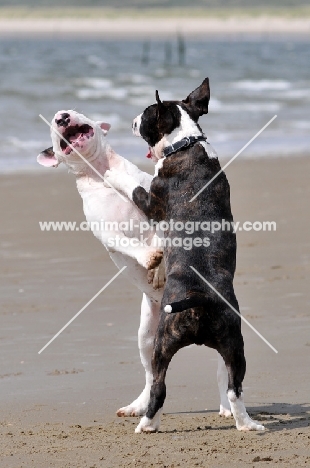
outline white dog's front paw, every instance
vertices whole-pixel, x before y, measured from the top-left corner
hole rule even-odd
[[[132,199],[132,194],[135,188],[139,186],[139,185],[133,177],[126,173],[118,170],[114,168],[106,171],[104,175],[104,181],[105,185],[111,186],[115,189],[123,192],[128,198]]]
[[[159,418],[156,418],[156,417],[152,420],[144,416],[141,420],[138,426],[136,427],[135,432],[136,433],[143,433],[141,432],[149,433],[153,433],[158,431],[159,427]]]

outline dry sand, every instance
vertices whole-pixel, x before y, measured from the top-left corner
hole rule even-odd
[[[295,35],[309,37],[310,31],[310,16],[293,18],[262,16],[257,17],[235,16],[224,18],[209,17],[203,18],[180,18],[176,17],[162,18],[101,18],[97,19],[55,18],[36,18],[32,19],[0,18],[0,35],[11,36],[29,35],[50,36],[57,38],[64,36],[88,37],[95,36],[107,38],[135,37],[156,38],[169,37],[181,33],[188,37],[203,37],[217,35],[221,37],[246,35],[264,37]]]
[[[117,271],[103,248],[90,232],[40,232],[38,220],[83,220],[82,207],[73,176],[59,170],[40,170],[35,174],[0,176],[1,236],[1,327],[0,331],[1,361],[0,380],[1,412],[0,466],[4,468],[81,467],[209,467],[306,466],[310,464],[309,334],[310,316],[309,282],[310,254],[309,231],[310,157],[251,160],[238,160],[228,168],[234,217],[239,221],[271,220],[277,222],[277,232],[238,232],[238,257],[235,287],[243,315],[280,351],[276,355],[247,326],[243,326],[248,367],[244,384],[245,398],[249,412],[266,426],[265,433],[242,433],[235,430],[233,419],[222,419],[217,414],[219,402],[216,381],[216,356],[214,350],[192,346],[179,352],[172,361],[167,380],[167,398],[160,432],[152,435],[134,435],[137,418],[116,418],[115,410],[131,402],[142,390],[144,377],[138,354],[136,338],[139,319],[140,294],[122,275],[98,298],[39,356],[38,351]]]

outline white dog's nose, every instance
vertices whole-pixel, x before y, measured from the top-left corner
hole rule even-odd
[[[66,127],[69,125],[70,121],[70,114],[66,113],[60,113],[56,115],[55,122],[59,127],[64,126],[62,127]]]

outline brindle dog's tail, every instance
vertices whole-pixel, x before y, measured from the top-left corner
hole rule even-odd
[[[180,301],[174,302],[164,307],[164,311],[167,313],[174,313],[181,312],[188,309],[192,308],[205,306],[210,305],[210,298],[206,296],[193,296],[188,298],[187,298]]]

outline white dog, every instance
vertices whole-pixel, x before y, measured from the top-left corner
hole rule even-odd
[[[110,128],[109,123],[95,122],[72,110],[58,112],[52,120],[51,131],[53,147],[42,152],[37,159],[39,163],[47,167],[56,167],[63,162],[76,177],[78,190],[83,200],[84,213],[95,235],[107,249],[111,258],[120,270],[125,265],[124,273],[143,293],[138,341],[141,360],[145,370],[146,383],[144,389],[137,399],[127,406],[120,408],[117,412],[117,416],[140,416],[145,414],[150,396],[150,391],[153,380],[151,361],[155,334],[157,329],[164,282],[164,268],[161,262],[163,252],[153,245],[158,245],[155,232],[150,229],[143,236],[148,238],[147,243],[134,246],[126,244],[111,242],[111,240],[119,239],[140,240],[140,223],[147,223],[147,219],[131,200],[125,198],[102,180],[107,170],[113,169],[133,177],[137,183],[148,191],[153,177],[139,170],[136,166],[114,152],[105,137]],[[219,356],[217,375],[221,401],[219,415],[231,416],[230,405],[226,395],[228,379],[223,359]],[[117,228],[118,223],[132,220],[131,229],[123,230]],[[96,225],[108,222],[111,224],[111,229],[99,230]]]

